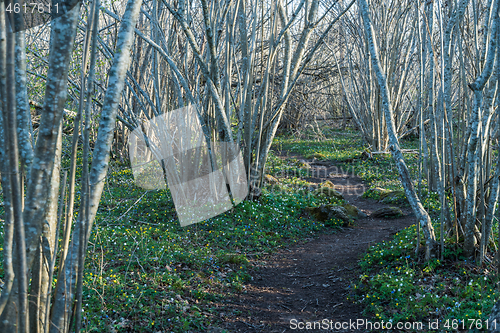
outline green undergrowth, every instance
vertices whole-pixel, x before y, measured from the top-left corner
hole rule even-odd
[[[373,154],[368,158],[366,153],[371,152],[358,133],[349,131],[343,132],[336,130],[330,130],[330,139],[321,141],[296,139],[288,137],[280,137],[275,139],[274,152],[278,155],[284,152],[299,156],[291,163],[278,158],[271,156],[267,170],[270,174],[279,176],[285,168],[289,174],[296,174],[302,177],[312,176],[310,171],[301,165],[300,157],[330,162],[337,167],[337,172],[359,177],[372,189],[378,187],[392,191],[403,191],[397,168],[390,154]],[[413,180],[415,189],[419,192],[422,203],[426,209],[432,214],[439,210],[439,199],[436,192],[428,192],[427,183],[423,178],[419,183],[419,155],[414,153],[404,153],[406,164]],[[392,198],[388,198],[384,203],[409,207],[406,197],[403,193]],[[403,149],[416,149],[418,143],[414,140],[404,140],[400,142]],[[379,194],[369,190],[364,193],[364,197],[379,200]]]
[[[211,302],[219,301],[233,294],[245,292],[243,284],[250,279],[251,261],[278,248],[293,244],[322,231],[334,230],[341,225],[340,221],[333,220],[322,223],[309,218],[303,211],[303,207],[337,203],[335,199],[323,196],[305,195],[295,184],[300,184],[300,178],[292,179],[278,191],[274,188],[264,188],[259,200],[242,202],[230,211],[204,222],[184,227],[179,226],[171,196],[168,190],[158,190],[146,191],[135,186],[132,173],[127,167],[115,165],[108,177],[90,242],[85,273],[84,296],[84,319],[86,332],[127,331],[148,332],[165,331],[172,332],[203,331],[219,321],[218,311],[211,306]]]
[[[285,153],[289,153],[293,155],[298,155],[309,160],[314,159],[320,161],[330,161],[338,167],[338,172],[343,172],[358,176],[371,186],[379,186],[387,189],[394,190],[402,189],[400,183],[397,169],[390,154],[374,154],[369,158],[363,153],[371,152],[363,141],[360,135],[350,131],[342,132],[336,131],[331,131],[331,135],[328,140],[305,140],[286,137],[279,137],[274,140],[274,150],[277,155]],[[413,180],[418,180],[418,154],[405,154],[406,162]],[[402,148],[407,149],[415,149],[416,141],[401,141]],[[424,181],[422,188],[427,187]],[[270,163],[272,172],[273,163]]]
[[[365,313],[378,321],[391,322],[395,328],[396,323],[413,322],[423,322],[425,331],[432,332],[456,331],[452,327],[476,331],[485,330],[490,311],[500,294],[497,286],[498,278],[494,270],[479,267],[467,262],[462,255],[462,251],[450,238],[445,241],[444,261],[435,258],[424,264],[422,260],[422,253],[415,254],[416,242],[416,227],[414,225],[397,233],[392,240],[371,246],[360,262],[362,273],[358,282],[351,285],[352,293],[348,298],[365,306]],[[439,324],[438,328],[425,326],[430,322]],[[433,224],[439,238],[439,223]],[[422,239],[421,250],[425,246]]]
[[[362,139],[356,132],[350,131],[343,131],[331,130],[327,139],[308,140],[296,139],[288,137],[277,137],[274,141],[274,148],[279,154],[289,152],[293,154],[298,154],[308,159],[314,159],[322,161],[330,160],[341,161],[349,160],[355,158],[358,154],[358,150],[362,150],[364,146]]]

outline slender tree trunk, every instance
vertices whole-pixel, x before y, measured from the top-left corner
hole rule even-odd
[[[468,175],[466,205],[467,212],[465,228],[464,250],[466,255],[470,257],[474,255],[475,245],[478,241],[474,235],[474,231],[476,224],[476,214],[477,210],[476,201],[476,197],[478,180],[477,169],[479,161],[479,155],[477,147],[482,122],[480,117],[482,110],[481,108],[483,100],[483,90],[493,71],[494,61],[497,50],[496,35],[498,28],[498,13],[499,1],[495,0],[493,6],[493,12],[497,13],[494,18],[490,36],[485,65],[483,70],[473,83],[472,82],[469,86],[474,93],[474,104],[471,117],[471,135],[468,143],[467,152]]]
[[[434,251],[436,240],[430,218],[421,203],[416,193],[402,154],[397,137],[393,119],[391,104],[389,99],[387,82],[381,66],[378,54],[378,50],[374,32],[372,27],[369,8],[366,0],[358,0],[366,34],[368,39],[369,49],[374,70],[377,76],[380,90],[389,139],[390,147],[391,152],[397,166],[406,195],[415,214],[423,230],[426,242],[426,260],[429,260]]]

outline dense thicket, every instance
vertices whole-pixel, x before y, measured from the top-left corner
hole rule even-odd
[[[488,249],[496,251],[494,243],[489,241],[498,199],[499,164],[498,159],[498,80],[499,74],[498,37],[498,1],[484,1],[400,2],[396,5],[388,1],[372,2],[369,9],[361,4],[358,11],[351,11],[345,19],[347,25],[354,27],[364,22],[366,29],[351,29],[348,35],[352,42],[345,44],[352,49],[346,61],[350,69],[345,77],[344,89],[350,103],[351,111],[366,139],[376,151],[399,146],[398,140],[410,134],[420,137],[421,171],[418,187],[427,186],[430,191],[437,191],[441,198],[441,256],[443,251],[445,235],[455,235],[456,240],[461,242],[467,257],[476,256],[482,262]],[[423,223],[429,256],[434,251],[436,241],[432,232],[425,231],[432,226]],[[413,196],[412,183],[405,180],[405,171],[400,171],[401,177],[409,201]],[[398,165],[403,165],[401,156],[394,156]]]
[[[126,159],[128,133],[149,119],[189,104],[196,106],[207,142],[220,141],[241,143],[248,175],[254,189],[260,186],[268,153],[288,101],[297,87],[302,87],[302,97],[310,88],[310,82],[328,82],[320,73],[323,65],[315,56],[339,19],[353,4],[312,0],[286,3],[282,1],[151,1],[101,2],[97,0],[81,3],[72,0],[53,2],[69,10],[65,14],[42,25],[30,23],[27,30],[18,29],[12,34],[9,22],[22,22],[13,8],[24,8],[15,1],[0,3],[0,86],[2,118],[0,122],[0,144],[2,185],[5,212],[4,253],[5,286],[0,297],[0,331],[43,331],[58,332],[81,328],[81,300],[83,268],[87,244],[102,192],[111,151],[121,159]],[[297,107],[291,121],[299,122],[302,116]],[[322,97],[318,105],[330,103],[329,97]],[[69,168],[61,169],[62,162],[69,162]]]

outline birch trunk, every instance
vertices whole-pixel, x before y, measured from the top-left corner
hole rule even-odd
[[[387,82],[384,74],[382,70],[378,54],[377,44],[374,36],[375,34],[372,27],[369,8],[366,0],[359,0],[359,4],[364,26],[368,41],[370,54],[374,70],[377,76],[380,90],[384,114],[388,133],[391,152],[397,166],[405,193],[416,216],[421,226],[424,233],[426,244],[426,260],[429,260],[434,251],[436,240],[430,218],[421,203],[416,193],[402,154],[399,145],[394,124],[391,105],[388,94]]]

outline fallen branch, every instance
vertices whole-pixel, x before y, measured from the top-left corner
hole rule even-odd
[[[292,310],[288,307],[282,304],[280,304],[280,306],[286,309],[290,312],[292,312]]]
[[[294,275],[282,273],[284,275],[288,277],[297,278],[306,278],[313,277],[326,274],[326,273],[322,272],[324,273],[319,273],[308,275]]]
[[[400,140],[406,136],[410,134],[415,130],[420,127],[420,124],[419,124],[414,127],[410,129],[398,137],[398,140]],[[428,119],[424,121],[424,125],[425,125],[431,120],[429,119]]]

